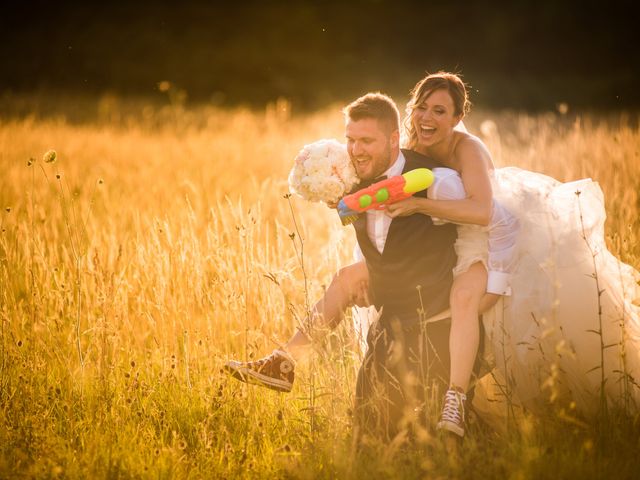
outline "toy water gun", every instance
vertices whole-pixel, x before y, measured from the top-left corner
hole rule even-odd
[[[434,180],[433,172],[426,168],[419,168],[407,172],[401,175],[382,180],[342,198],[338,204],[337,208],[342,224],[347,225],[354,222],[360,213],[372,209],[383,209],[385,205],[392,204],[408,198],[414,194],[431,186]]]

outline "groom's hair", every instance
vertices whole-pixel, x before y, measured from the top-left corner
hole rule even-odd
[[[346,118],[355,121],[370,118],[376,119],[383,128],[390,133],[399,129],[400,115],[397,107],[394,101],[387,95],[380,93],[369,93],[360,97],[345,107],[343,111]]]

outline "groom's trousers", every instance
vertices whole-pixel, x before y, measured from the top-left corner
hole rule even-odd
[[[368,348],[357,378],[354,414],[354,434],[359,442],[368,439],[386,442],[390,441],[404,431],[416,441],[420,441],[421,433],[427,431],[432,419],[437,417],[443,393],[448,386],[450,365],[449,348],[450,318],[429,323],[421,322],[402,322],[394,317],[386,319],[384,315],[371,326],[367,339]],[[477,359],[474,369],[476,374],[480,363]],[[482,343],[479,349],[479,359],[483,348]]]

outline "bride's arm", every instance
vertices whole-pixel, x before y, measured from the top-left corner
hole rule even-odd
[[[435,216],[456,223],[476,224],[485,226],[490,223],[492,208],[492,195],[491,184],[488,171],[492,166],[490,155],[480,140],[468,136],[458,144],[455,154],[456,158],[456,166],[459,170],[467,197],[461,200],[436,200],[425,198],[413,197],[385,207],[387,212],[391,217],[410,215],[416,213]]]

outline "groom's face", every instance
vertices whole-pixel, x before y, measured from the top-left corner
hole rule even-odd
[[[359,178],[364,180],[373,179],[382,174],[394,163],[398,154],[399,136],[398,129],[391,132],[375,118],[364,118],[359,120],[347,119],[345,134],[347,141],[347,150]]]

